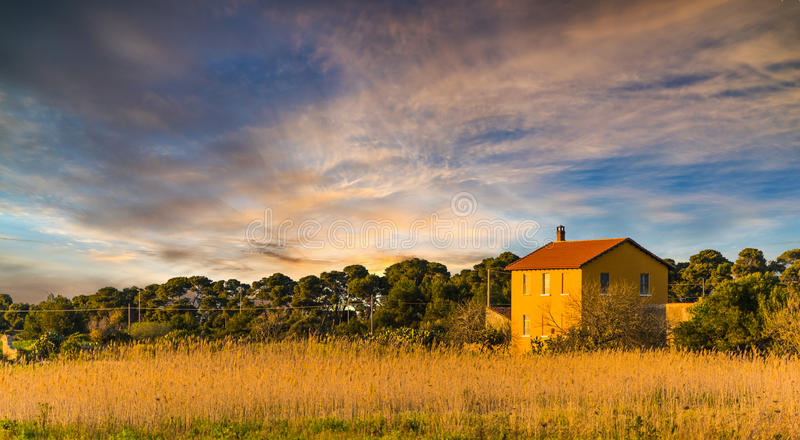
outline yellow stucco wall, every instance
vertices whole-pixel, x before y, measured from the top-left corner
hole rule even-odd
[[[581,285],[581,269],[558,269],[556,270],[523,270],[513,271],[511,277],[511,317],[512,345],[520,351],[526,351],[530,349],[530,339],[544,335],[550,335],[558,331],[559,327],[569,327],[576,317],[577,309],[580,303]],[[548,273],[550,278],[550,292],[549,296],[542,295],[542,273]],[[523,315],[529,316],[530,324],[529,336],[522,336],[523,324]],[[522,285],[523,273],[528,281],[528,293],[524,294]]]
[[[641,273],[650,273],[650,295],[647,302],[656,305],[667,304],[668,268],[664,265],[632,244],[625,242],[579,269],[531,270],[514,270],[511,276],[511,318],[512,346],[519,352],[529,351],[531,338],[557,333],[559,328],[567,328],[573,325],[579,314],[580,300],[583,289],[593,284],[599,285],[600,273],[609,272],[610,284],[629,283],[638,290]],[[550,273],[550,296],[542,296],[542,273]],[[530,329],[528,337],[522,335],[524,314],[530,318]],[[525,274],[529,284],[528,294],[523,294],[522,278]],[[662,314],[666,308],[662,307],[655,308]]]
[[[668,333],[668,342],[670,346],[674,346],[674,335],[673,331],[678,324],[690,320],[691,318],[690,310],[699,303],[666,303],[666,317],[668,326],[670,330]]]
[[[688,321],[691,317],[689,310],[693,307],[699,303],[668,303],[666,306],[666,312],[667,320],[671,327],[675,326],[681,322]]]

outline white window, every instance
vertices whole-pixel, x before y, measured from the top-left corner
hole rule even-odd
[[[527,315],[523,315],[522,320],[522,336],[530,336],[530,321],[528,316]]]
[[[541,295],[545,296],[549,296],[550,294],[550,274],[548,273],[543,273],[542,276],[542,291]]]
[[[528,281],[527,276],[524,272],[522,275],[522,289],[523,295],[530,295],[530,293],[528,287]]]
[[[650,292],[649,273],[643,273],[641,274],[640,275],[640,295],[643,296],[650,296]]]

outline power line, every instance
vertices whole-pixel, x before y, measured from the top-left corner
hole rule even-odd
[[[249,311],[286,310],[332,309],[337,306],[331,305],[311,305],[307,306],[263,306],[235,308],[216,308],[212,309],[204,308],[182,307],[141,307],[139,310],[168,312],[177,311],[210,312],[228,312]],[[39,309],[17,310],[0,310],[0,313],[39,313],[62,312],[91,312],[114,311],[123,311],[127,310],[127,306],[123,307],[103,308],[84,308],[62,309]],[[397,301],[401,305],[426,305],[432,302],[413,302]]]

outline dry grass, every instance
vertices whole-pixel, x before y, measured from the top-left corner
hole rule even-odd
[[[357,344],[291,342],[262,345],[232,343],[218,346],[191,344],[172,351],[143,346],[125,347],[94,360],[57,361],[44,365],[0,368],[0,417],[15,420],[37,420],[45,407],[50,422],[88,426],[126,425],[154,429],[167,423],[181,428],[200,420],[260,421],[281,419],[294,422],[330,416],[345,420],[413,413],[425,418],[429,432],[472,432],[476,419],[488,420],[506,433],[558,437],[589,436],[699,438],[768,438],[780,433],[784,438],[800,436],[800,361],[784,359],[747,359],[714,354],[704,355],[670,352],[608,352],[546,356],[515,357],[417,349],[397,350]]]

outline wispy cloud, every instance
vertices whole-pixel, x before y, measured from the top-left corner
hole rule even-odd
[[[566,223],[575,238],[630,235],[665,256],[685,258],[698,247],[717,246],[728,253],[757,243],[768,230],[771,243],[795,240],[799,214],[793,207],[800,191],[795,175],[800,169],[800,69],[796,49],[800,7],[793,2],[766,4],[723,0],[708,2],[473,2],[382,5],[358,2],[273,7],[250,3],[212,4],[187,16],[177,5],[85,3],[44,14],[36,8],[15,4],[0,19],[0,207],[27,220],[1,223],[16,230],[2,234],[38,243],[0,241],[1,254],[48,260],[49,270],[64,278],[63,292],[73,294],[94,284],[146,283],[185,273],[252,280],[277,270],[298,276],[361,261],[372,269],[412,254],[439,260],[457,270],[501,249],[441,250],[423,242],[410,252],[378,248],[304,250],[293,236],[286,248],[253,250],[244,240],[245,227],[270,207],[278,219],[353,222],[387,219],[406,230],[414,220],[447,213],[452,195],[465,190],[475,195],[481,218],[537,221],[545,228],[539,237],[546,242],[552,225]],[[18,295],[40,295],[34,279],[46,270],[30,267],[0,274],[0,288]],[[777,253],[781,245],[763,245],[768,252]]]

